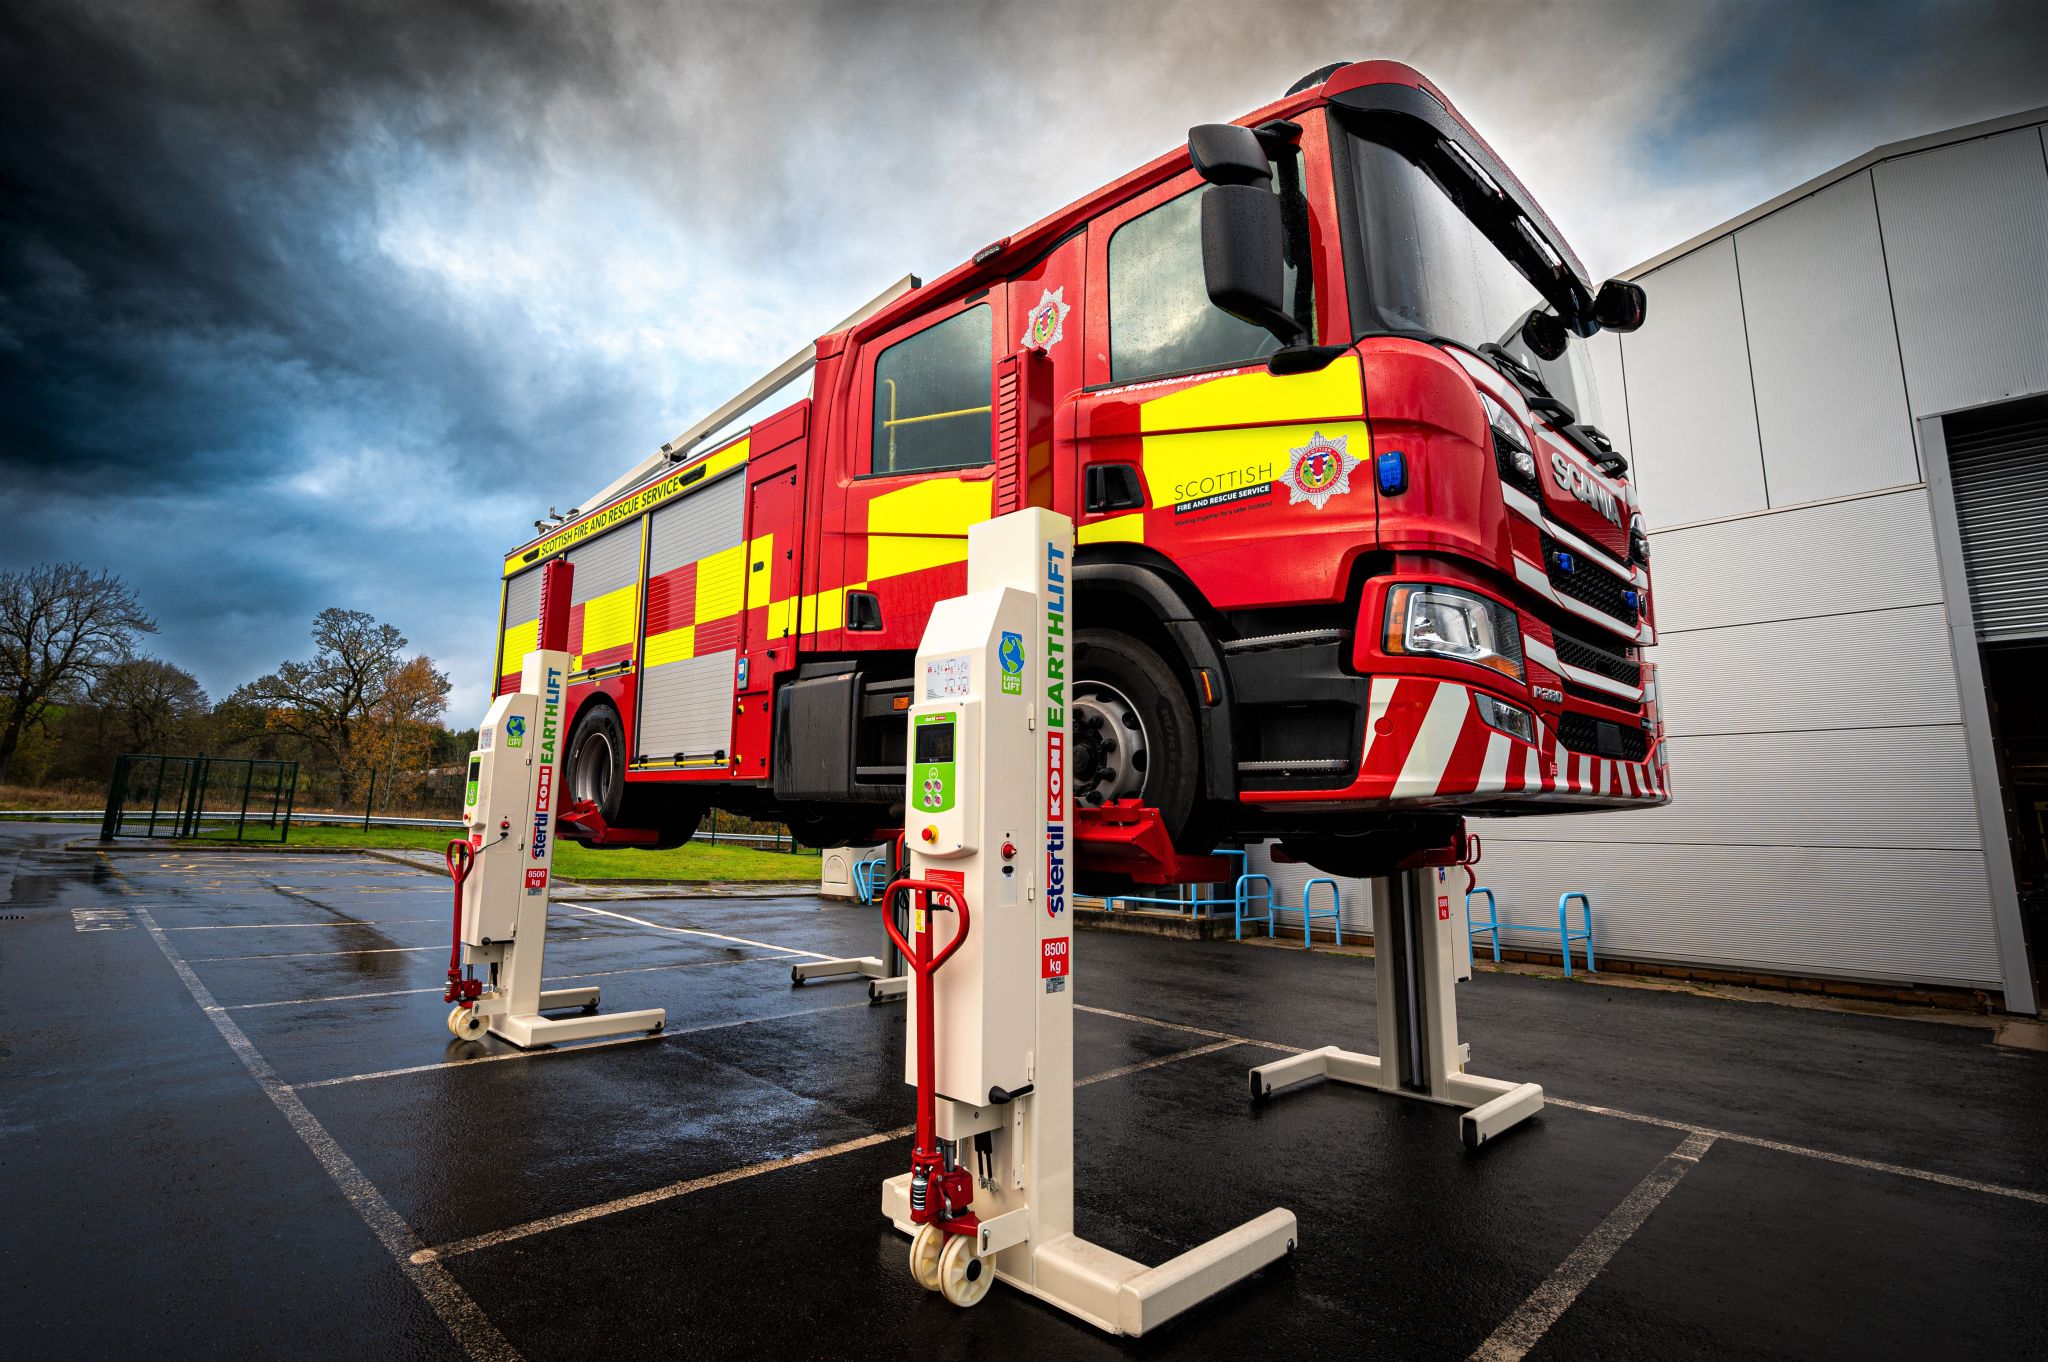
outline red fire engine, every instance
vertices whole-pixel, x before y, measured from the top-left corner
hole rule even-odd
[[[1084,869],[1157,881],[1221,841],[1278,835],[1293,855],[1339,874],[1378,874],[1450,837],[1461,814],[1535,814],[1665,803],[1669,792],[1653,670],[1638,651],[1655,640],[1647,552],[1626,463],[1604,434],[1587,337],[1642,324],[1642,290],[1619,280],[1596,287],[1529,193],[1427,79],[1396,62],[1328,66],[1241,122],[1193,128],[1187,143],[926,284],[904,281],[505,559],[498,674],[508,690],[535,635],[542,564],[565,554],[575,566],[565,799],[593,805],[563,829],[597,845],[679,845],[711,806],[786,821],[809,844],[861,841],[900,821],[913,655],[934,602],[964,591],[968,525],[1029,504],[1074,517],[1071,768]]]

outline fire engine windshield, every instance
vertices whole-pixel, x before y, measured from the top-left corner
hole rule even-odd
[[[1349,137],[1358,203],[1353,220],[1360,235],[1367,296],[1382,328],[1456,342],[1470,349],[1495,342],[1541,374],[1552,395],[1572,408],[1583,423],[1603,425],[1599,395],[1585,339],[1571,335],[1565,354],[1556,361],[1540,361],[1518,337],[1525,317],[1548,304],[1527,275],[1481,230],[1428,168],[1389,144],[1353,133]]]

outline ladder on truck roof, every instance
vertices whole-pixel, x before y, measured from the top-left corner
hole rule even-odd
[[[816,362],[816,345],[813,341],[781,363],[593,496],[581,504],[596,509],[651,478],[663,467],[683,461],[698,444],[782,386],[807,372]],[[824,334],[831,335],[861,323],[921,284],[916,275],[905,275]]]

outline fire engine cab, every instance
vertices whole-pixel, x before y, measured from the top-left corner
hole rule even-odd
[[[504,558],[498,672],[508,695],[537,636],[542,568],[563,556],[574,564],[562,801],[593,806],[563,831],[598,846],[678,845],[712,806],[787,822],[810,844],[866,840],[903,822],[915,654],[936,602],[964,593],[969,527],[1033,506],[1072,518],[1076,633],[1059,641],[1081,888],[1184,878],[1219,841],[1278,836],[1293,856],[1342,875],[1381,875],[1452,839],[1463,814],[1538,814],[1665,803],[1669,791],[1654,673],[1640,651],[1655,640],[1653,588],[1628,465],[1607,437],[1589,338],[1642,324],[1642,290],[1619,280],[1596,285],[1514,174],[1426,78],[1396,62],[1328,66],[1238,122],[1195,127],[1184,144],[927,283],[906,279]]]

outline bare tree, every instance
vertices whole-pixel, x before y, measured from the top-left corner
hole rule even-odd
[[[112,664],[130,657],[137,635],[156,632],[156,625],[121,579],[105,571],[92,571],[77,563],[42,564],[19,573],[0,573],[0,701],[6,710],[0,726],[0,780],[5,780],[25,730],[42,724],[50,706],[74,699],[85,683]]]
[[[138,753],[163,752],[190,737],[193,726],[209,712],[208,697],[193,674],[160,659],[143,657],[110,664],[92,683],[86,701],[94,710],[107,740],[124,751]]]
[[[379,622],[365,612],[328,608],[317,616],[312,634],[318,650],[311,660],[284,662],[277,672],[236,689],[227,704],[262,710],[268,729],[295,737],[312,757],[341,771],[340,799],[349,799],[361,770],[374,763],[399,764],[414,759],[429,745],[431,730],[445,706],[450,681],[426,657],[404,657],[408,640],[393,626]]]

